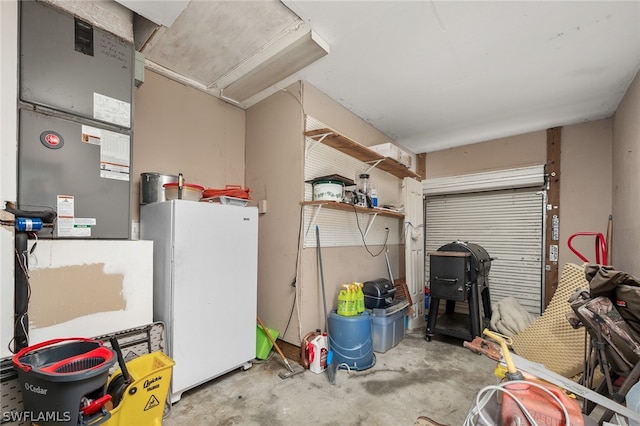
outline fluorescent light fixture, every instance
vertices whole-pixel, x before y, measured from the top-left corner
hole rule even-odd
[[[233,70],[214,83],[221,89],[220,94],[222,98],[231,100],[240,103],[248,99],[288,77],[329,53],[329,45],[305,24],[295,29],[249,58]]]
[[[187,0],[155,1],[125,0],[115,0],[119,3],[133,11],[155,23],[170,27],[191,1]]]

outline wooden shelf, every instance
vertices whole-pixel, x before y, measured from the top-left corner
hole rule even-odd
[[[387,172],[395,176],[400,178],[407,177],[412,177],[419,180],[421,179],[420,176],[409,169],[404,165],[396,160],[385,156],[384,160],[377,165],[378,168]]]
[[[420,176],[399,162],[389,157],[385,157],[370,149],[329,128],[322,128],[305,132],[305,136],[309,137],[366,163],[372,164],[377,163],[376,167],[393,175],[399,178],[410,177],[420,180]]]
[[[300,203],[301,205],[310,206],[322,206],[331,209],[346,211],[362,213],[367,214],[377,214],[383,216],[398,218],[405,218],[403,213],[377,208],[368,208],[354,205],[346,203],[337,202],[333,201],[305,201]]]

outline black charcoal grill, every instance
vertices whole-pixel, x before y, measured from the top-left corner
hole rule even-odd
[[[382,278],[371,281],[364,282],[363,286],[363,290],[365,302],[365,309],[381,309],[389,307],[393,301],[396,288],[391,284],[390,280],[383,278]]]
[[[440,246],[437,251],[428,253],[430,260],[430,272],[429,277],[431,301],[430,306],[430,312],[426,332],[426,340],[430,341],[432,336],[436,333],[446,334],[468,340],[481,335],[482,328],[492,317],[488,277],[491,266],[492,259],[484,248],[477,244],[458,241]],[[469,315],[455,312],[455,303],[468,301],[469,309]],[[446,309],[444,315],[438,316],[439,303],[441,299],[446,300]],[[484,320],[481,315],[480,310],[481,303],[483,308]]]

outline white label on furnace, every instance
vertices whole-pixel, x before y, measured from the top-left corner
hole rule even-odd
[[[78,228],[74,228],[71,236],[78,237],[90,237],[91,235],[91,227],[80,227]]]
[[[549,260],[552,262],[557,262],[558,260],[558,245],[550,245],[549,256]]]
[[[77,227],[82,227],[95,226],[97,222],[95,218],[75,218],[74,221],[74,226]]]
[[[111,179],[128,181],[130,178],[130,136],[112,131],[103,130],[102,135],[102,139],[100,147],[100,177]]]
[[[130,103],[126,102],[97,93],[94,92],[94,103],[93,108],[94,112],[93,114],[94,118],[100,120],[127,127],[128,129],[130,126],[130,121],[131,107]]]
[[[72,227],[74,228],[67,228],[63,229],[58,227],[58,237],[91,237],[91,227],[82,227],[78,228]]]
[[[82,134],[81,138],[83,143],[86,143],[96,145],[100,145],[101,141],[102,133],[102,129],[97,128],[85,125],[82,125]]]
[[[66,195],[57,195],[57,230],[58,236],[65,237],[74,236],[74,197]]]
[[[57,195],[57,213],[58,217],[74,218],[74,196],[62,195]]]

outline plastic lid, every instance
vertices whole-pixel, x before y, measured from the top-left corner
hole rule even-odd
[[[362,178],[369,178],[370,175],[365,173],[364,174],[360,174],[359,177]]]
[[[333,184],[341,186],[344,186],[344,183],[340,181],[335,180],[331,180],[327,179],[328,180],[320,180],[313,182],[313,185],[326,184]]]
[[[183,187],[187,188],[196,189],[194,190],[204,191],[204,187],[196,184],[184,183],[183,182]],[[169,188],[173,189],[174,188],[178,188],[178,183],[176,182],[170,182],[172,183],[167,183],[163,184],[164,189],[165,188]]]

